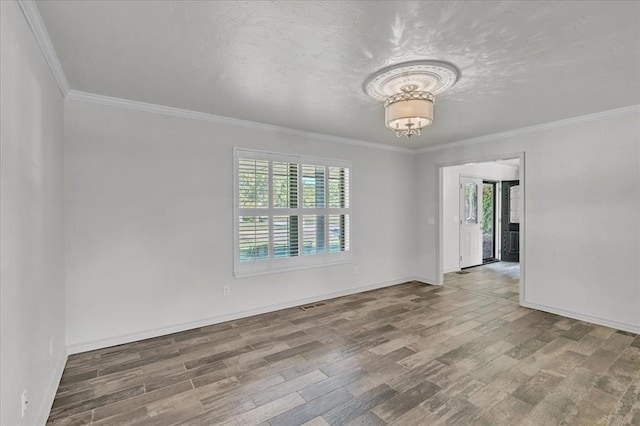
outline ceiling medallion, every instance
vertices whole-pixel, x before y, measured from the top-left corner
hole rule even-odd
[[[420,135],[422,128],[433,123],[433,108],[435,97],[455,84],[459,75],[458,71],[453,65],[439,61],[424,60],[405,62],[381,69],[366,80],[363,87],[365,92],[371,97],[377,100],[384,101],[385,115],[385,123],[387,127],[394,131],[397,137],[406,136]]]

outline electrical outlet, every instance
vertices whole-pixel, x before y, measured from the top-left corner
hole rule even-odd
[[[27,412],[27,407],[29,403],[28,398],[28,393],[26,389],[22,392],[21,399],[21,416],[24,418]]]
[[[53,337],[54,336],[50,337],[49,346],[49,352],[50,356],[53,355],[54,349],[54,341]]]
[[[230,287],[228,286],[224,286],[223,289],[223,296],[225,296],[225,297],[230,295]]]
[[[354,272],[354,274],[359,274],[359,268],[358,266],[354,266],[353,270]]]

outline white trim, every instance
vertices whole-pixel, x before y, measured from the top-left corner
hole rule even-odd
[[[518,169],[519,169],[519,165],[510,164],[499,162],[501,161],[496,161],[496,164],[499,165],[513,168]],[[490,180],[492,179],[488,179],[486,180]]]
[[[443,274],[445,274],[453,272],[457,272],[461,271],[461,268],[458,268],[455,267],[451,268],[443,269]]]
[[[260,269],[253,271],[238,271],[233,274],[236,279],[248,278],[258,276],[290,272],[310,269],[321,268],[331,266],[338,266],[353,263],[351,256],[341,260],[331,260],[316,264],[297,264],[286,267],[266,269]]]
[[[452,142],[440,144],[435,146],[421,148],[413,151],[419,153],[424,153],[443,150],[472,145],[528,134],[551,129],[563,127],[575,124],[592,121],[633,113],[640,112],[640,105],[634,105],[626,107],[580,116],[541,124],[512,130],[490,134]]]
[[[500,159],[515,159],[517,158],[521,160],[520,165],[522,169],[522,159],[520,158],[523,152],[521,151],[504,154],[493,154],[484,156],[474,157],[471,159],[463,159],[465,160],[458,159],[450,161],[439,163],[435,166],[442,168],[442,167],[457,166],[463,166],[470,162],[476,163],[481,163],[494,162]]]
[[[69,84],[63,69],[50,38],[47,29],[43,22],[35,1],[31,0],[17,0],[21,10],[33,33],[40,47],[44,57],[50,69],[52,74],[56,81],[63,96],[66,97],[70,90]]]
[[[599,325],[633,333],[640,334],[640,325],[636,325],[603,318],[596,316],[571,311],[547,305],[524,301],[520,303],[523,306],[532,309],[543,311],[562,316],[588,322]]]
[[[56,395],[63,372],[67,361],[68,355],[65,348],[56,366],[54,374],[44,394],[44,398],[38,414],[37,421],[33,424],[42,425],[46,424],[51,410],[52,405]]]
[[[443,284],[442,282],[438,282],[438,280],[432,278],[417,276],[415,276],[410,279],[413,281],[417,281],[425,284],[437,286],[441,286]]]
[[[526,188],[526,174],[525,153],[524,151],[519,154],[520,163],[519,164],[520,168],[518,176],[520,193],[519,196],[521,204],[520,209],[519,242],[519,304],[522,305],[525,300],[525,293],[526,289],[525,282],[526,256]],[[500,189],[502,192],[502,188],[500,185]]]
[[[436,276],[439,282],[444,283],[444,227],[444,169],[445,165],[436,165],[436,172],[435,181],[437,182],[438,200],[438,244],[436,252]]]
[[[248,310],[216,316],[204,319],[172,326],[148,330],[136,333],[110,337],[108,338],[85,342],[73,343],[67,345],[67,350],[69,354],[74,354],[155,337],[188,330],[252,316],[300,306],[305,304],[318,302],[367,291],[391,286],[413,281],[418,278],[412,277],[406,277],[398,279],[386,281],[357,287],[350,289],[325,294],[256,308]]]
[[[324,141],[403,153],[415,153],[415,149],[404,148],[361,140],[330,135],[315,132],[293,129],[285,127],[222,116],[178,108],[142,102],[72,90],[65,97],[71,100],[88,102],[140,111],[167,115],[182,118],[206,121],[219,124],[261,131],[268,131],[305,138],[311,138]]]
[[[283,162],[281,161],[298,162],[307,162],[307,164],[316,164],[332,167],[339,167],[352,168],[352,161],[335,158],[324,157],[300,154],[286,153],[272,151],[251,149],[252,148],[233,147],[236,157],[241,154],[246,158]]]

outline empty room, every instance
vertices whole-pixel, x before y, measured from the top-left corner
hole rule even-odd
[[[0,422],[1,426],[82,425],[640,425],[640,1],[123,1],[0,0],[0,178]]]

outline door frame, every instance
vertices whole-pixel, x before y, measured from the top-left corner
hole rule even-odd
[[[510,231],[508,226],[511,222],[509,217],[505,218],[505,210],[510,217],[510,209],[511,198],[510,194],[506,197],[509,205],[505,205],[505,190],[514,186],[512,182],[517,182],[517,186],[520,187],[520,181],[519,180],[509,180],[501,182],[501,192],[500,196],[502,205],[501,206],[501,219],[500,223],[501,233],[501,259],[512,257],[509,253],[505,252],[505,247],[503,244],[507,243],[509,237]],[[518,263],[520,256],[520,242],[518,242]],[[518,239],[520,236],[520,222],[518,222]],[[510,259],[507,261],[514,262],[514,260]],[[505,188],[505,184],[507,184],[507,188]],[[509,242],[506,246],[510,246]]]
[[[438,285],[444,284],[444,258],[443,251],[444,243],[443,226],[444,222],[443,201],[443,167],[456,166],[474,163],[490,162],[503,159],[513,159],[518,158],[520,161],[519,167],[520,193],[521,212],[520,233],[519,304],[523,305],[525,299],[526,285],[526,194],[526,164],[524,151],[501,155],[497,154],[483,157],[472,157],[444,163],[437,164],[438,203],[438,250],[436,251],[437,261],[437,273]]]
[[[493,219],[492,229],[493,233],[492,250],[492,254],[491,258],[484,258],[484,252],[483,255],[483,264],[491,263],[499,261],[500,257],[497,252],[498,245],[496,241],[498,237],[497,222],[498,214],[497,210],[498,206],[497,199],[497,191],[499,187],[498,181],[486,179],[483,179],[483,187],[485,184],[489,184],[493,185],[493,202],[492,204],[493,208],[492,221]],[[484,215],[484,208],[483,210],[483,217]]]

